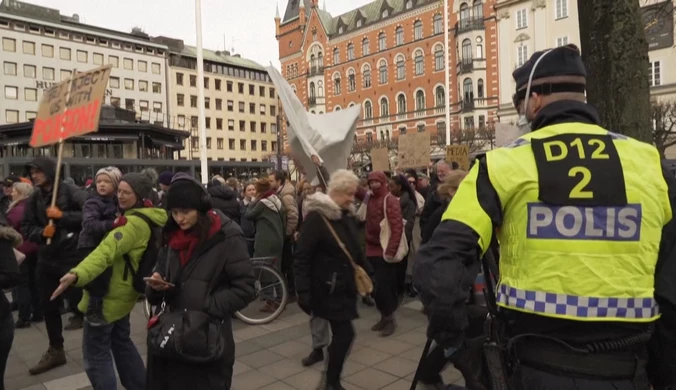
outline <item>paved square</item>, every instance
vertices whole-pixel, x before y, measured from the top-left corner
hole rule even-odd
[[[289,306],[279,319],[268,325],[252,327],[233,319],[233,326],[236,345],[236,362],[234,367],[233,390],[313,390],[319,388],[325,364],[318,364],[310,368],[304,368],[300,362],[311,350],[308,316],[294,304]],[[421,314],[419,302],[411,301],[397,311],[398,330],[390,338],[381,338],[369,329],[379,318],[376,310],[359,304],[360,318],[354,322],[357,336],[343,371],[343,386],[349,390],[409,390],[425,341],[426,318]],[[84,372],[81,345],[82,331],[64,331],[65,345],[68,361],[67,365],[38,376],[29,376],[28,371],[29,366],[36,364],[49,344],[43,322],[28,329],[17,329],[5,376],[6,390],[77,390],[92,389]],[[140,303],[131,314],[132,338],[143,357],[147,351],[145,343],[146,323]],[[462,384],[462,378],[459,372],[449,366],[443,374],[446,383]]]

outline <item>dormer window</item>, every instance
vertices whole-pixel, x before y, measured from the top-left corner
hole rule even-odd
[[[360,19],[358,20],[357,21],[356,26],[358,27],[362,27],[362,20]]]
[[[406,3],[406,9],[411,9],[413,6],[413,2],[412,0],[408,0]]]
[[[344,32],[344,27],[342,26],[340,26],[338,30],[338,33],[341,34]]]
[[[382,18],[385,18],[389,16],[389,11],[388,9],[384,9],[382,12]]]

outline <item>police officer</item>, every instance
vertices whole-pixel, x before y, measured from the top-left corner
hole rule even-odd
[[[515,105],[520,116],[520,127],[533,130],[508,146],[488,152],[475,163],[443,217],[430,242],[418,251],[414,280],[423,280],[421,298],[429,313],[428,335],[445,347],[448,355],[461,351],[465,345],[463,331],[468,324],[465,306],[467,292],[481,266],[477,258],[487,250],[495,231],[500,242],[500,279],[496,291],[500,322],[505,323],[507,359],[511,363],[507,375],[513,389],[651,389],[666,389],[676,384],[676,278],[675,225],[676,183],[661,165],[659,152],[651,145],[602,129],[597,112],[585,102],[586,73],[577,47],[570,45],[536,53],[512,74],[516,84]]]

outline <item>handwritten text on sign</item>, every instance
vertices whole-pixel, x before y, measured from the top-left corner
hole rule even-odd
[[[460,169],[467,171],[469,170],[469,151],[467,145],[448,145],[446,151],[446,162],[455,162],[459,165]]]
[[[37,116],[35,120],[30,145],[35,148],[53,144],[69,138],[97,131],[100,113],[112,66],[108,65],[103,67],[82,73],[78,73],[72,78],[45,90],[40,103]]]

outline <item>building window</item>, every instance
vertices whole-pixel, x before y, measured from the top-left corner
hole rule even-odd
[[[262,104],[260,104],[259,109],[260,114],[263,115],[267,115],[267,109],[266,105]]]
[[[256,132],[257,124],[255,121],[251,121],[250,124],[250,132],[254,133]]]
[[[16,76],[17,74],[17,64],[12,62],[4,62],[3,66],[5,75]]]
[[[153,112],[156,113],[161,113],[162,111],[162,103],[160,102],[153,102]]]
[[[386,34],[383,32],[381,32],[378,37],[378,43],[379,51],[387,50],[385,49],[387,48],[386,41]]]
[[[404,94],[400,94],[397,98],[397,113],[401,115],[406,113],[407,108],[406,107],[406,98]]]
[[[234,110],[234,101],[230,100],[228,100],[227,103],[227,109],[229,112],[233,112]]]
[[[470,39],[464,39],[462,43],[462,62],[466,63],[471,61],[473,57],[473,53]]]
[[[224,143],[222,138],[217,138],[217,149],[222,150],[224,147]]]
[[[388,80],[387,73],[388,73],[387,64],[385,60],[381,60],[379,64],[379,80],[380,84],[384,84],[387,83],[387,78]]]
[[[185,96],[184,94],[177,94],[177,105],[180,106],[184,106],[184,102]]]
[[[70,61],[71,59],[71,49],[62,47],[59,49],[60,59]],[[49,45],[42,45],[42,52],[43,56],[48,57],[53,57],[53,46]],[[48,54],[45,54],[46,50]]]
[[[71,78],[72,72],[71,70],[61,70],[60,73],[60,81],[64,81],[70,78]]]
[[[123,61],[123,65],[124,69],[129,70],[133,70],[134,68],[134,63],[132,59],[128,58],[124,58]]]
[[[196,75],[191,75],[189,76],[190,80],[190,86],[192,87],[196,87]]]
[[[466,78],[463,82],[463,86],[464,100],[465,103],[470,103],[470,104],[474,101],[473,84],[471,79],[470,78]]]
[[[442,45],[437,45],[435,49],[435,71],[439,71],[444,69],[444,49]]]
[[[277,135],[277,126],[278,125],[274,124],[269,125],[271,126],[271,134],[275,135],[276,133]],[[274,152],[274,148],[273,146],[273,150]]]
[[[191,128],[197,128],[199,123],[199,117],[197,116],[191,116]]]
[[[483,79],[478,79],[477,84],[477,98],[484,98],[484,83]]]
[[[239,102],[238,107],[238,109],[240,113],[244,113],[245,111],[245,103],[243,102]]]
[[[362,71],[363,82],[364,84],[364,88],[368,88],[371,87],[371,69],[369,65],[365,65]]]
[[[6,110],[5,113],[5,117],[6,123],[18,123],[19,121],[19,111],[17,110]]]
[[[557,38],[556,43],[556,47],[559,47],[564,46],[568,44],[568,37],[566,36],[562,37]]]
[[[35,43],[33,42],[27,41],[23,41],[22,45],[23,47],[23,53],[29,55],[35,55]]]
[[[32,65],[28,65],[26,63],[23,67],[23,71],[24,77],[29,78],[36,78],[36,66]]]
[[[204,81],[204,87],[205,89],[209,89],[209,81],[210,81],[208,77],[205,77],[203,83]]]
[[[148,90],[148,81],[142,80],[140,80],[139,83],[139,91],[143,92],[147,92]]]
[[[184,128],[185,126],[185,116],[183,115],[178,115],[177,120],[178,118],[178,125],[180,128]],[[111,100],[112,102],[112,99]]]
[[[370,53],[370,43],[368,38],[364,38],[362,41],[362,55],[365,56],[369,55]]]
[[[2,42],[3,46],[3,50],[9,52],[15,52],[16,50],[16,41],[15,39],[7,38],[3,37]],[[17,121],[18,119],[18,112],[17,114]]]
[[[151,68],[153,74],[161,74],[161,65],[158,63],[152,63]]]
[[[422,50],[421,51],[420,49],[416,51],[415,56],[415,74],[419,76],[423,74],[424,72],[424,56]]]
[[[459,25],[463,27],[468,25],[470,21],[470,12],[469,7],[467,3],[462,3],[460,7]]]
[[[210,129],[211,127],[211,118],[209,117],[205,117],[205,127],[206,129]]]
[[[103,54],[99,53],[93,53],[93,63],[96,65],[102,66],[103,64],[104,58]]]
[[[417,124],[417,131],[420,132],[424,132],[425,130],[425,124],[423,123],[419,123],[421,124]]]
[[[380,117],[384,118],[389,117],[389,102],[387,98],[383,97],[380,101]]]
[[[120,85],[120,79],[117,77],[110,77],[109,79],[109,83],[110,87],[115,89],[119,89]]]
[[[524,45],[517,47],[517,66],[522,66],[528,59],[528,47]]]
[[[404,31],[403,27],[400,26],[396,28],[395,33],[396,46],[400,46],[404,44]]]
[[[249,103],[249,113],[251,114],[255,114],[256,112],[256,104],[254,103]]]
[[[356,90],[356,79],[355,72],[353,69],[349,69],[351,70],[348,70],[348,92],[352,92]]]
[[[25,114],[25,120],[28,121],[29,121],[36,118],[37,116],[37,112],[31,111],[26,111]]]
[[[365,103],[364,101],[364,118],[365,120],[369,120],[372,119],[373,115],[373,110],[372,105],[370,101],[366,101]]]
[[[405,79],[405,59],[403,55],[399,55],[396,60],[397,78],[397,80],[401,80]]]
[[[371,144],[373,141],[373,137],[372,133],[367,133],[366,136],[366,140],[367,144]]]
[[[111,64],[113,68],[119,68],[119,58],[116,56],[109,56],[109,64]]]
[[[222,99],[218,98],[216,98],[216,102],[215,106],[216,110],[222,111]]]
[[[233,82],[229,81],[227,81],[226,84],[226,88],[227,92],[233,92]]]
[[[247,150],[246,147],[246,140],[240,140],[240,150],[244,151]]]
[[[205,109],[210,109],[210,99],[209,97],[205,97],[204,100]]]
[[[349,61],[354,60],[355,56],[354,49],[354,45],[351,43],[349,43],[347,47],[347,60]]]
[[[88,52],[80,50],[78,50],[77,53],[77,61],[81,63],[87,63],[88,61]]]
[[[139,103],[139,107],[141,112],[147,112],[149,109],[149,101],[144,100],[140,100]]]
[[[257,149],[257,141],[255,140],[251,140],[251,151],[256,151]]]
[[[486,120],[484,115],[479,115],[479,128],[485,128]]]
[[[238,83],[238,93],[240,94],[244,94],[244,83]]]
[[[183,81],[184,77],[183,73],[176,73],[176,84],[181,86],[183,85]]]
[[[10,86],[5,86],[5,98],[8,99],[13,100],[17,100],[18,98],[18,87]]]
[[[43,79],[49,81],[54,80],[55,78],[55,72],[54,68],[43,67]]]
[[[417,111],[424,111],[425,109],[425,95],[424,91],[420,90],[418,90],[415,95],[416,112]]]
[[[269,97],[270,99],[274,99],[276,97],[275,93],[275,89],[274,88],[270,88],[269,91]],[[323,61],[321,55],[320,58],[320,64],[323,65]]]
[[[190,98],[190,106],[194,108],[198,107],[197,106],[197,96],[193,95],[191,95]]]
[[[270,107],[270,115],[272,116],[276,116],[276,106],[272,105]]]
[[[141,72],[147,72],[147,62],[145,61],[140,61],[139,59],[138,64],[138,70]]]
[[[445,105],[445,92],[444,87],[440,86],[437,86],[435,93],[436,107],[444,107]]]
[[[135,101],[136,100],[127,98],[126,100],[125,98],[125,109],[131,111],[135,111]]]
[[[340,73],[339,75],[338,73],[334,75],[334,94],[336,95],[340,95],[341,93],[341,82]]]
[[[477,44],[476,47],[476,58],[481,59],[485,58],[484,57],[483,49],[483,45],[481,44]]]
[[[408,0],[406,3],[406,9],[411,9],[413,6],[413,2],[412,0]]]
[[[383,19],[384,18],[385,18],[389,16],[389,11],[388,9],[384,9],[381,14]]]
[[[556,19],[560,19],[565,18],[568,16],[568,0],[556,0]]]
[[[423,26],[422,21],[418,20],[414,23],[414,38],[415,40],[419,40],[423,38]]]
[[[340,63],[340,59],[339,50],[338,48],[334,48],[333,53],[333,61],[334,65]]]
[[[234,120],[230,120],[232,119],[228,120],[228,130],[230,131],[234,131],[234,127],[235,123]]]
[[[228,141],[229,141],[229,150],[235,150],[235,139],[230,138]]]
[[[474,20],[483,20],[483,7],[482,0],[474,0],[473,5],[473,14]]]
[[[441,14],[436,14],[434,17],[433,21],[434,27],[434,34],[439,34],[443,33],[443,19]]]
[[[215,79],[215,90],[220,91],[221,89],[222,81],[219,79]],[[263,86],[262,88],[264,88]]]
[[[657,61],[649,63],[649,79],[650,85],[651,87],[658,86],[662,85],[661,80],[661,61]]]
[[[525,7],[524,9],[518,10],[516,14],[516,17],[517,29],[522,29],[527,27],[528,26],[527,15],[527,10]]]
[[[125,89],[128,90],[134,90],[134,81],[135,80],[126,78],[124,81]]]
[[[267,150],[267,141],[261,141],[261,151],[262,151],[266,152]]]
[[[154,83],[153,81],[152,86],[153,93],[162,93],[162,87],[161,83],[155,82]]]

